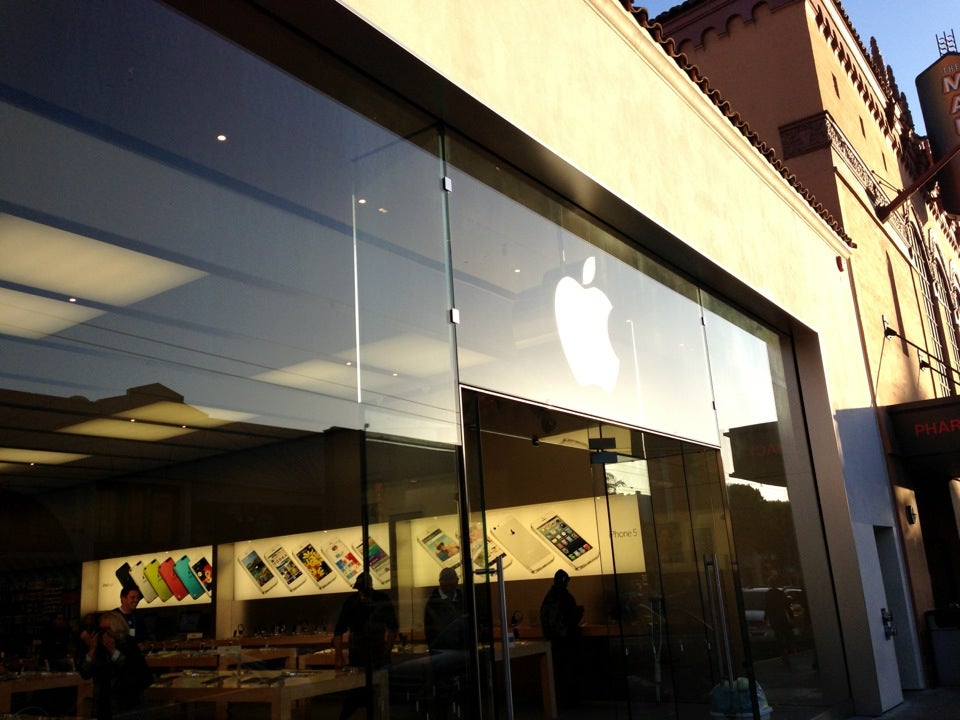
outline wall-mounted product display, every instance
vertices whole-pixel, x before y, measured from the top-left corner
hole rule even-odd
[[[214,576],[212,563],[213,553],[212,545],[102,560],[97,565],[98,579],[97,607],[100,611],[117,607],[121,588],[133,585],[139,587],[143,596],[142,607],[169,604],[198,604],[211,602],[214,586]]]
[[[534,533],[512,514],[505,514],[495,521],[487,515],[491,525],[493,535],[524,568],[532,574],[538,573],[547,566],[554,562],[554,557],[543,543],[538,541]]]
[[[521,580],[548,577],[561,567],[571,575],[596,575],[612,571],[609,565],[615,549],[618,572],[644,572],[645,564],[638,501],[634,495],[612,495],[607,497],[585,498],[559,502],[487,510],[486,525],[494,545],[487,545],[490,561],[499,553],[504,552],[504,576],[506,580]],[[518,562],[507,562],[512,558]]]
[[[391,565],[389,554],[385,551],[374,536],[368,536],[366,552],[368,565],[370,571],[376,580],[383,584],[388,584],[390,579]],[[362,544],[356,548],[362,555]]]
[[[418,534],[418,541],[420,545],[433,560],[442,568],[455,568],[461,565],[462,559],[459,541],[453,539],[442,525],[432,525],[422,534]]]
[[[489,533],[484,537],[483,524],[475,521],[469,525],[469,539],[470,551],[474,567],[478,568],[495,563],[498,558],[502,558],[502,567],[508,566],[512,560],[492,539]]]
[[[240,570],[234,574],[234,600],[249,600],[312,594],[349,592],[366,564],[377,588],[390,588],[393,573],[399,573],[417,588],[436,585],[441,568],[455,568],[460,576],[466,552],[476,568],[502,557],[505,580],[524,580],[548,577],[561,567],[572,575],[600,575],[614,548],[619,572],[644,572],[645,564],[638,503],[634,495],[609,496],[496,509],[486,512],[486,535],[481,521],[471,523],[467,543],[461,541],[456,515],[424,517],[370,525],[365,548],[361,526],[238,542],[225,557],[235,558]],[[98,609],[108,609],[117,606],[121,587],[134,583],[143,592],[143,607],[211,602],[214,582],[212,545],[136,556],[106,559],[99,562]]]
[[[612,571],[608,564],[615,549],[618,572],[645,572],[645,563],[638,502],[636,495],[612,495],[608,496],[487,510],[485,518],[487,533],[484,539],[483,526],[478,520],[470,524],[469,553],[475,568],[483,566],[485,553],[488,565],[501,556],[505,580],[528,580],[550,577],[560,567],[572,575],[596,575]],[[452,566],[461,572],[463,550],[459,537],[457,519],[454,515],[409,520],[397,524],[397,538],[408,536],[416,539],[412,560],[413,584],[418,587],[436,585],[439,568]],[[408,523],[409,533],[402,526]]]
[[[234,599],[241,600],[327,593],[349,592],[364,567],[363,533],[360,525],[348,528],[340,528],[306,534],[265,538],[234,543],[234,554],[241,569],[235,576]],[[391,582],[391,555],[389,543],[389,527],[386,523],[368,527],[367,556],[375,587],[388,588]]]

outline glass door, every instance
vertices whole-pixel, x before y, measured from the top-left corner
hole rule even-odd
[[[718,451],[636,431],[629,433],[629,444],[620,441],[594,453],[594,464],[602,468],[607,495],[623,645],[631,712],[633,717],[704,717],[714,710],[729,710],[723,684],[735,687],[745,667],[736,590],[735,568],[726,520]],[[609,436],[623,435],[623,428],[604,426],[600,431]],[[738,701],[749,705],[749,691],[743,691]],[[636,517],[639,530],[632,529]],[[749,678],[739,682],[750,686]],[[748,706],[738,710],[752,712]]]
[[[480,657],[489,717],[630,718],[709,717],[718,684],[745,674],[735,579],[717,450],[516,401],[477,393],[464,393],[466,472],[479,553],[471,552],[480,644],[492,649]],[[557,619],[549,604],[552,594],[564,598],[573,616]],[[500,557],[502,576],[483,570]]]

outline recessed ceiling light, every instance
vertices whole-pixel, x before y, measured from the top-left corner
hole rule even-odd
[[[117,418],[98,418],[60,429],[59,432],[75,435],[79,435],[131,440],[142,442],[154,442],[172,439],[193,432],[192,430],[166,425],[159,425],[147,422],[135,422],[132,418],[128,420]]]
[[[67,300],[71,303],[75,303],[77,302],[77,298],[72,297]]]
[[[364,198],[359,198],[357,203],[362,205],[367,203],[367,200]]]
[[[216,138],[218,142],[224,142],[227,140],[227,136],[224,134],[218,134]]]
[[[520,269],[519,268],[515,268],[514,271],[514,273],[520,273]]]
[[[382,207],[378,208],[378,212],[382,214],[387,214],[388,212],[389,211],[385,208]]]
[[[25,464],[34,468],[38,463],[46,465],[64,464],[87,458],[89,455],[73,453],[58,452],[16,448],[0,447],[0,472],[8,472]]]

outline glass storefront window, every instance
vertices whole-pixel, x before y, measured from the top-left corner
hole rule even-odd
[[[699,304],[694,286],[636,253],[626,253],[627,262],[602,251],[598,245],[611,243],[611,236],[543,192],[522,183],[507,170],[455,139],[449,141],[453,191],[450,202],[451,231],[456,303],[462,314],[457,334],[460,380],[466,384],[612,419],[718,445]],[[508,196],[498,191],[498,187],[513,192]]]
[[[4,251],[5,332],[15,339],[5,356],[12,365],[34,368],[17,386],[35,392],[101,397],[159,382],[195,406],[311,429],[340,425],[455,440],[455,403],[439,189],[440,165],[436,154],[398,137],[301,83],[152,3],[104,3],[42,12],[38,5],[14,7],[2,46],[4,168],[0,176],[0,237]],[[62,35],[49,29],[49,15],[75,39],[74,61],[62,64]],[[146,26],[165,41],[160,44],[142,39]],[[103,79],[103,66],[121,73]]]
[[[77,667],[86,652],[78,639],[85,613],[112,610],[125,586],[136,584],[142,593],[134,634],[156,676],[188,670],[250,684],[253,672],[334,672],[331,647],[342,607],[365,568],[397,610],[397,648],[423,641],[423,603],[437,579],[419,545],[408,545],[413,514],[458,516],[457,413],[438,134],[430,121],[355,78],[350,90],[392,123],[389,129],[156,2],[106,0],[76,4],[3,2],[0,11],[0,362],[0,490],[4,547],[0,578],[10,591],[0,602],[0,648],[10,669]],[[340,91],[349,72],[314,53],[310,72]],[[86,715],[92,708],[42,692],[33,698],[52,714]],[[387,686],[355,656],[360,671],[326,690]],[[199,695],[171,680],[167,700],[208,700]],[[403,435],[403,445],[367,441],[367,433]],[[284,674],[284,683],[315,682]],[[56,651],[41,640],[57,636]]]
[[[813,481],[804,431],[797,427],[790,403],[792,381],[787,363],[791,350],[788,341],[704,292],[705,329],[717,402],[717,416],[723,440],[722,452],[731,529],[737,551],[746,636],[757,680],[775,705],[817,709],[829,705],[821,661],[837,662],[821,648],[824,629],[835,627],[836,615],[829,583],[808,583],[808,577],[830,577],[822,547],[809,520],[820,512],[808,504]]]

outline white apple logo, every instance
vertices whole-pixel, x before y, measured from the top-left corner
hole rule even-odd
[[[608,320],[612,305],[607,296],[599,288],[585,288],[593,282],[596,270],[596,260],[592,255],[583,263],[582,284],[567,275],[558,282],[555,292],[555,317],[561,344],[572,373],[579,384],[584,386],[595,385],[608,392],[614,389],[617,379],[620,362],[612,347],[609,335]]]

